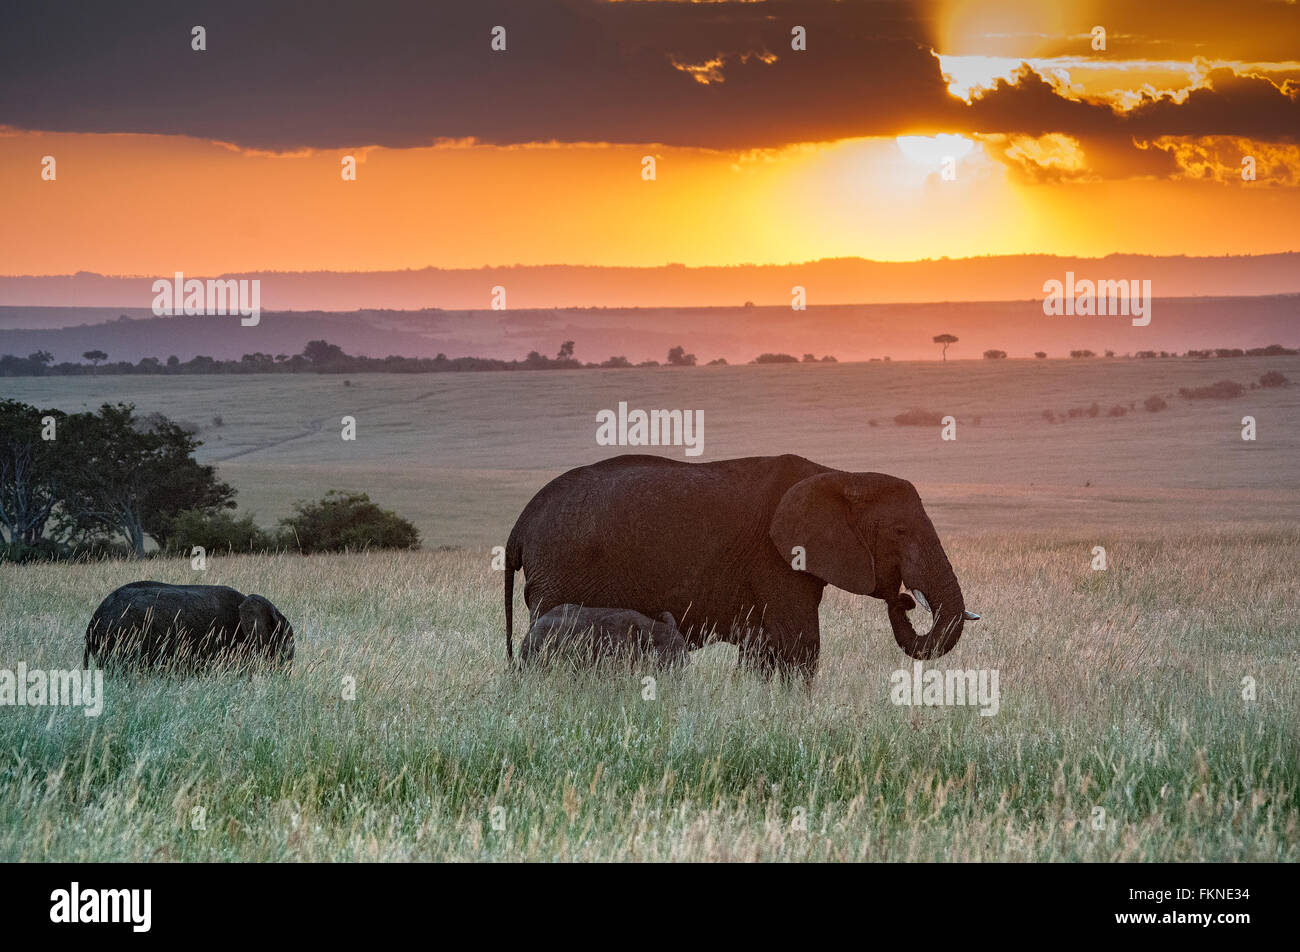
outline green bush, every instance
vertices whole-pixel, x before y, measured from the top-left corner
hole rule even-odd
[[[319,502],[300,502],[295,505],[295,514],[281,521],[284,545],[298,548],[303,554],[337,551],[355,551],[367,549],[413,549],[419,547],[419,532],[413,524],[389,510],[382,509],[364,493],[349,493],[330,491]]]
[[[59,561],[67,558],[68,554],[64,547],[49,539],[41,538],[32,545],[19,540],[7,541],[0,541],[0,562],[25,563]]]
[[[207,553],[252,553],[273,550],[278,547],[275,535],[260,528],[251,513],[238,518],[230,511],[207,513],[200,510],[184,510],[172,519],[168,536],[167,551],[172,554],[188,555],[195,546],[203,547]]]

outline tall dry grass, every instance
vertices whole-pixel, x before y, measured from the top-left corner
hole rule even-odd
[[[1296,617],[1300,532],[1254,526],[1199,533],[1194,526],[1089,538],[1019,532],[965,537],[947,546],[972,608],[984,614],[950,655],[930,666],[999,669],[1000,712],[985,718],[974,708],[905,708],[889,703],[889,675],[910,663],[895,647],[879,603],[828,589],[822,610],[823,656],[813,691],[736,672],[734,648],[718,645],[697,653],[687,672],[659,676],[653,701],[633,674],[507,673],[504,660],[499,573],[490,570],[487,552],[215,558],[202,580],[266,594],[286,612],[298,632],[298,658],[290,677],[113,678],[99,719],[72,709],[0,708],[0,858],[8,860],[1294,860],[1300,857],[1300,646]],[[196,580],[186,561],[0,568],[0,669],[76,667],[85,624],[102,595],[141,574],[177,583]],[[1092,545],[1107,545],[1108,571],[1089,569]],[[1244,677],[1255,679],[1258,700],[1242,700]],[[348,677],[356,679],[355,701],[341,697]]]

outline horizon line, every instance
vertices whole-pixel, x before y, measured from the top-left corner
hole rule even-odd
[[[1045,258],[1102,261],[1117,257],[1149,258],[1155,260],[1221,260],[1261,258],[1300,254],[1300,248],[1281,251],[1215,255],[1161,254],[1115,251],[1102,255],[1077,255],[1046,252],[1025,252],[951,257],[946,256],[893,260],[850,255],[782,262],[746,262],[734,264],[688,264],[672,261],[651,265],[600,264],[553,262],[534,264],[487,264],[471,267],[449,267],[433,264],[416,267],[400,267],[349,270],[330,268],[285,270],[281,269],[223,270],[210,276],[249,274],[378,274],[429,271],[466,272],[517,269],[540,269],[557,268],[648,271],[670,268],[688,270],[734,270],[748,268],[789,268],[839,262],[858,262],[880,265],[908,265],[984,261],[1023,258]],[[159,273],[109,273],[87,270],[73,272],[42,273],[0,273],[0,279],[25,278],[73,278],[84,275],[113,279],[142,279],[157,278]]]

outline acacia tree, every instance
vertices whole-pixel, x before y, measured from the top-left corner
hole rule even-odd
[[[87,537],[97,532],[121,533],[137,558],[144,555],[146,536],[166,547],[174,518],[182,511],[191,510],[208,513],[235,506],[233,488],[217,479],[214,467],[197,463],[192,454],[202,444],[183,428],[159,414],[140,420],[130,404],[104,404],[97,414],[78,414],[67,419],[69,445],[76,447],[77,464],[65,480],[58,517],[62,528],[71,536]]]
[[[693,354],[687,354],[683,346],[679,345],[670,349],[667,356],[667,363],[671,366],[695,366],[697,362],[697,357]]]
[[[949,345],[958,342],[958,338],[950,334],[942,334],[934,337],[933,342],[942,345],[942,350],[943,360],[946,360],[946,352]]]
[[[65,414],[56,410],[45,410],[17,401],[0,399],[0,529],[5,541],[23,547],[35,546],[44,535],[46,526],[59,500],[60,486],[71,464],[72,451],[66,443],[61,447],[58,441]]]
[[[309,341],[305,346],[301,354],[315,366],[327,366],[346,358],[346,355],[340,346],[328,342],[322,339]]]

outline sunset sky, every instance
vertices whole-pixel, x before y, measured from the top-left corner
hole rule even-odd
[[[614,265],[785,263],[845,255],[890,260],[1020,253],[1210,255],[1300,250],[1300,5],[1275,0],[1138,5],[1130,2],[720,2],[486,2],[478,3],[374,2],[347,11],[316,3],[271,15],[263,3],[29,4],[0,34],[0,274],[203,274],[260,270],[348,270],[556,263]],[[339,175],[344,155],[357,158],[356,182]],[[205,26],[207,50],[191,50],[193,25]],[[494,25],[506,27],[506,51],[491,50]],[[1256,181],[1241,180],[1242,156],[1254,157]],[[46,155],[56,158],[56,181],[40,177]],[[641,178],[645,155],[656,157],[656,180]],[[791,49],[794,27],[806,28],[806,50]],[[946,156],[953,157],[955,180],[940,175]],[[1097,26],[1106,29],[1105,50],[1093,49]]]

